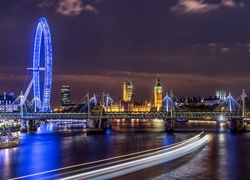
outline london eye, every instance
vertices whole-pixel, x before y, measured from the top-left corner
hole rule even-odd
[[[35,109],[38,108],[40,112],[47,112],[50,108],[50,98],[52,82],[52,46],[51,35],[47,19],[45,18],[40,18],[36,29],[35,36],[33,54],[33,67],[27,69],[32,71],[33,73],[33,77],[25,93],[26,98],[32,86],[33,86],[33,89],[34,99],[36,99],[40,102],[36,104]],[[42,54],[43,55],[41,52],[42,44],[44,48],[44,60],[40,58]],[[42,78],[43,80],[43,87],[41,84]],[[41,71],[45,71],[42,74]]]

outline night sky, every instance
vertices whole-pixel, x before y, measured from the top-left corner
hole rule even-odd
[[[48,19],[52,38],[53,52],[53,65],[52,108],[59,107],[60,103],[60,86],[65,85],[71,86],[71,98],[72,102],[78,102],[86,95],[87,91],[98,93],[107,92],[115,101],[122,97],[122,84],[124,79],[135,80],[136,101],[153,100],[153,87],[158,74],[159,74],[164,93],[172,91],[177,96],[214,96],[216,90],[229,90],[236,99],[241,93],[243,88],[250,93],[250,0],[244,0],[0,0],[0,93],[14,91],[16,97],[21,90],[25,91],[32,73],[27,73],[27,68],[32,66],[33,43],[36,26],[39,18],[44,16]]]

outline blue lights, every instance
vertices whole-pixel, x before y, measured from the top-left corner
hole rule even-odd
[[[52,46],[51,35],[47,19],[45,18],[40,18],[37,27],[35,35],[34,47],[33,56],[33,86],[34,98],[42,99],[42,102],[41,107],[37,107],[39,108],[41,112],[46,112],[49,110],[50,106],[50,98],[52,82]],[[44,67],[40,67],[41,61],[41,55],[40,57],[41,51],[42,38],[43,36],[44,43],[44,47],[45,59],[44,63],[45,63]],[[45,71],[44,76],[44,84],[43,91],[41,91],[40,82],[40,71],[41,71],[43,70]]]
[[[170,97],[167,92],[166,95],[162,100],[163,105],[164,107],[164,111],[167,112],[172,111],[174,109],[179,109],[179,108],[175,103],[173,100],[173,96],[174,96],[172,93],[171,91]]]
[[[242,108],[240,104],[231,96],[231,93],[229,93],[228,97],[214,110],[217,111],[226,111],[233,112],[237,112],[241,110],[242,110]]]

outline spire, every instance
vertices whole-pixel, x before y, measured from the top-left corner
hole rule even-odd
[[[159,76],[159,74],[157,74],[156,86],[161,86]]]

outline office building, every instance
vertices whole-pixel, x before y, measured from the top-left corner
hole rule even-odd
[[[70,86],[62,86],[61,89],[61,105],[62,109],[64,109],[68,106],[71,105],[70,96]]]

